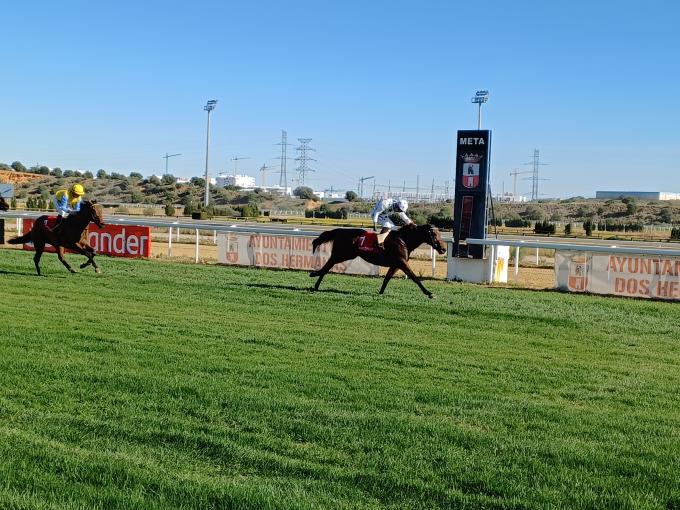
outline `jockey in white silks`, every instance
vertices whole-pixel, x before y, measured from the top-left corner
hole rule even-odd
[[[378,224],[382,227],[378,237],[378,244],[382,247],[385,240],[391,231],[396,228],[395,224],[390,220],[390,214],[394,213],[398,215],[405,225],[410,224],[414,222],[405,214],[408,207],[408,202],[404,199],[400,199],[384,198],[378,201],[371,214],[373,219],[374,224]]]

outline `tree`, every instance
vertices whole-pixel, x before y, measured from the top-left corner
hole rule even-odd
[[[63,177],[73,177],[75,176],[75,172],[72,170],[64,170],[63,175]]]
[[[565,235],[571,235],[572,231],[572,225],[573,224],[569,223],[565,225],[564,231]]]
[[[27,170],[25,166],[20,162],[18,161],[14,161],[10,166],[11,166],[11,168],[18,172],[26,172]]]
[[[175,207],[171,204],[173,203],[168,202],[165,206],[165,215],[171,217],[175,215]]]
[[[659,217],[662,223],[672,223],[673,217],[672,213],[672,209],[670,207],[666,207],[661,210]]]
[[[61,169],[58,167],[56,167],[52,170],[51,175],[58,178],[62,177],[63,173]]]
[[[531,204],[526,207],[526,218],[530,220],[543,220],[543,212],[540,207],[536,205]]]
[[[635,198],[631,197],[625,197],[621,199],[622,203],[626,204],[626,215],[629,216],[634,215],[637,211],[637,204]]]
[[[93,175],[91,171],[86,171],[83,173],[83,177],[88,179],[92,179],[93,177]]]
[[[143,175],[141,173],[137,172],[130,172],[129,177],[131,179],[139,179],[139,180],[143,179]]]
[[[356,192],[352,191],[347,191],[345,195],[346,200],[353,202],[357,200],[358,199],[358,195]]]
[[[308,187],[304,186],[299,186],[293,190],[293,195],[299,198],[304,199],[317,199],[312,189]]]
[[[149,183],[154,185],[157,186],[161,184],[161,181],[157,176],[153,175],[149,178]]]
[[[175,176],[171,174],[164,174],[161,179],[161,183],[165,185],[170,185],[175,184],[177,180]]]
[[[190,181],[192,185],[199,187],[204,187],[205,185],[205,181],[203,178],[197,177],[192,177]]]
[[[99,169],[96,174],[97,179],[106,179],[108,176],[105,170],[103,169]]]
[[[37,173],[43,175],[49,175],[50,171],[48,167],[43,165],[41,166],[39,166],[36,172]]]
[[[111,173],[111,178],[114,179],[121,180],[125,180],[126,178],[126,176],[120,173],[114,172]]]

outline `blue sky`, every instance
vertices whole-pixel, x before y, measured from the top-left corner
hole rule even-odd
[[[220,101],[212,117],[211,173],[234,170],[234,155],[250,157],[238,162],[238,172],[255,175],[262,164],[278,167],[280,129],[287,130],[290,142],[307,136],[316,150],[312,188],[356,188],[359,176],[375,175],[378,183],[416,186],[416,175],[425,189],[452,179],[456,130],[476,127],[476,110],[469,100],[477,89],[490,89],[490,100],[484,111],[484,127],[493,131],[491,176],[494,192],[513,187],[509,172],[530,161],[535,147],[549,166],[542,167],[544,196],[593,196],[596,189],[632,189],[680,191],[680,146],[678,123],[680,116],[680,8],[676,2],[644,2],[479,2],[319,2],[12,2],[1,7],[4,31],[0,54],[4,74],[0,83],[0,161],[108,171],[161,173],[166,152],[183,154],[170,160],[170,172],[184,177],[203,174],[206,117],[202,108],[208,98]],[[530,182],[519,181],[519,192],[530,191]],[[297,164],[289,160],[289,174]]]

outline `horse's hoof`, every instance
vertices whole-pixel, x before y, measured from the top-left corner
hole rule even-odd
[[[70,271],[73,275],[74,274],[77,272],[73,269],[70,269]]]
[[[435,298],[434,294],[430,293],[429,292],[428,297],[429,299],[433,299]]]
[[[85,263],[84,263],[79,266],[81,270],[82,269],[86,269],[84,268],[88,265]]]
[[[310,277],[314,277],[318,276],[318,273],[315,271],[311,271],[309,274]]]
[[[95,271],[96,274],[101,274],[101,270],[100,268],[96,268]]]

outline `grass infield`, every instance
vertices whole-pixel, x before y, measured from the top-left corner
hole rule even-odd
[[[378,296],[379,279],[329,275],[318,294],[307,291],[313,281],[304,273],[108,259],[100,259],[104,273],[68,274],[53,255],[43,257],[45,277],[35,277],[30,253],[2,250],[0,254],[0,508],[278,508],[652,508],[680,508],[680,311],[679,304],[425,282],[438,298],[429,302],[410,281],[394,280],[383,297]]]

